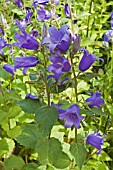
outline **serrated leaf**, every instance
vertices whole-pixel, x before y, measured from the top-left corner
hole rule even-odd
[[[39,157],[40,162],[44,165],[48,163],[57,168],[62,169],[67,168],[70,164],[70,159],[68,155],[66,153],[62,152],[62,148],[61,144],[59,140],[54,138],[49,138],[51,139],[46,139],[38,141],[36,145],[36,148],[35,149],[37,150]]]
[[[38,127],[37,125],[31,124],[26,124],[26,125],[22,127],[22,134],[15,139],[20,143],[20,144],[30,148],[33,148],[34,150],[37,141],[42,139],[46,137],[46,136],[43,135],[41,131]]]
[[[70,148],[70,151],[74,157],[77,165],[79,168],[81,170],[82,166],[83,165],[86,158],[86,151],[83,144],[81,143],[75,144],[77,143],[73,143]]]
[[[13,170],[11,169],[21,170],[25,163],[24,162],[22,158],[21,157],[12,155],[13,156],[8,157],[10,158],[5,159],[4,164],[5,170]]]
[[[23,111],[28,113],[33,114],[31,113],[35,114],[37,109],[43,105],[45,104],[43,103],[38,99],[33,100],[33,99],[28,98],[28,99],[21,100],[19,103],[19,104]]]
[[[43,107],[39,108],[36,112],[35,119],[38,124],[39,128],[41,129],[43,133],[49,135],[49,133],[50,133],[53,126],[55,122],[58,118],[58,112],[56,108],[52,106],[48,107],[44,106],[46,107]]]

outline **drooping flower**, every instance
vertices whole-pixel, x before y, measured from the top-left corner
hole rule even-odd
[[[41,5],[45,5],[50,1],[48,0],[34,0],[33,5],[35,9],[38,5],[38,4]]]
[[[15,2],[18,6],[19,8],[23,8],[23,4],[21,0],[15,0]]]
[[[64,113],[60,114],[59,115],[59,119],[64,120],[66,120],[64,125],[66,126],[64,127],[70,128],[73,124],[77,129],[81,127],[80,124],[80,120],[81,122],[84,118],[84,117],[80,115],[80,110],[78,105],[74,104],[66,110],[65,111]]]
[[[28,25],[31,23],[30,19],[31,19],[33,12],[29,11],[28,10],[27,16],[26,14],[25,20]]]
[[[96,60],[101,60],[103,64],[104,60],[102,58],[98,58],[97,56],[93,54],[89,54],[88,50],[84,49],[83,52],[84,50],[84,54],[79,64],[79,69],[82,73],[83,72],[89,69]]]
[[[97,106],[95,107],[100,108],[100,105],[105,103],[104,102],[104,101],[101,97],[101,93],[100,92],[96,92],[95,95],[92,91],[91,93],[90,91],[91,97],[87,98],[86,101],[87,102],[91,103],[87,105],[90,107],[90,108],[94,106]]]
[[[14,66],[13,66],[9,64],[5,64],[4,63],[3,68],[8,72],[14,77]]]
[[[44,9],[44,8],[40,8],[42,9],[38,10],[38,13],[37,20],[44,22],[46,20],[50,19],[52,17],[51,13],[47,10]]]
[[[72,49],[73,53],[77,53],[78,49],[79,51],[81,39],[79,35],[76,35],[76,37],[73,43]]]
[[[55,57],[54,55],[51,55],[50,60],[53,64],[50,64],[48,67],[48,71],[53,73],[55,75],[49,75],[48,78],[52,78],[55,79],[56,82],[58,82],[62,74],[63,74],[69,71],[71,67],[69,61],[67,59],[60,56]]]
[[[24,68],[23,70],[23,74],[26,75],[26,71],[31,67],[33,67],[37,65],[39,61],[38,58],[37,58],[33,56],[30,56],[26,57],[20,57],[22,58],[18,57],[12,58],[15,60],[14,67],[15,72],[17,70],[15,69]]]
[[[7,46],[9,45],[7,43],[5,39],[4,41],[4,39],[0,37],[0,54],[2,54],[3,56],[4,52],[2,49]]]
[[[39,44],[35,38],[34,38],[30,35],[25,32],[25,30],[23,30],[23,34],[16,33],[15,36],[16,40],[18,40],[18,42],[14,43],[13,46],[16,46],[20,48],[24,48],[30,50],[37,50],[39,46]]]
[[[68,4],[66,4],[64,10],[65,14],[69,19],[71,17],[71,13],[70,8]]]
[[[64,52],[68,50],[70,43],[70,38],[68,30],[68,26],[64,24],[64,26],[63,24],[59,30],[57,30],[55,26],[53,26],[48,29],[50,37],[46,37],[42,40],[42,44],[48,43],[49,45],[50,52],[51,52],[53,53],[55,48],[60,50]]]
[[[30,98],[34,100],[39,98],[38,97],[34,95],[30,94],[26,94],[25,98],[27,99]]]
[[[42,31],[42,39],[44,39],[47,35],[47,28],[45,23],[44,23]]]
[[[99,133],[93,133],[95,134],[91,134],[87,136],[86,142],[88,143],[97,149],[98,149],[98,150],[97,154],[101,154],[102,147],[104,143],[104,139],[103,139],[101,134]]]

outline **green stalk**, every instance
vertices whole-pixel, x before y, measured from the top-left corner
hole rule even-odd
[[[42,51],[42,52],[44,59],[44,69],[45,67],[44,74],[44,80],[46,91],[48,103],[48,106],[50,106],[50,90],[48,89],[47,82],[47,76],[46,72],[47,68],[47,62],[46,57],[44,51],[44,47]]]
[[[90,18],[90,14],[88,17],[88,22],[87,26],[88,24],[87,30],[86,37],[89,37],[89,30]],[[93,0],[91,0],[90,3],[89,13],[91,13],[92,5]]]

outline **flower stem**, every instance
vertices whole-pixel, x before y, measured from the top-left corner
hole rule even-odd
[[[47,84],[47,76],[46,72],[47,68],[47,62],[46,57],[44,51],[44,47],[42,51],[42,52],[44,59],[44,69],[45,67],[44,74],[44,80],[46,91],[48,103],[48,106],[50,106],[50,91]]]

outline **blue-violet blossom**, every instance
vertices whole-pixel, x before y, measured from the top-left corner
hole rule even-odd
[[[64,110],[66,111],[60,114],[59,115],[59,119],[64,120],[66,120],[64,125],[66,126],[64,127],[70,128],[73,124],[78,130],[81,126],[80,125],[80,120],[81,122],[84,118],[84,117],[80,115],[80,110],[78,105],[74,104],[66,110]]]
[[[39,10],[38,11],[37,15],[38,13],[37,20],[44,22],[46,20],[50,19],[52,17],[51,13],[47,10],[44,9],[44,8],[42,8]]]
[[[100,92],[96,92],[95,95],[92,91],[91,93],[90,91],[91,97],[87,98],[86,101],[87,102],[91,103],[87,105],[90,107],[90,108],[94,106],[97,106],[95,107],[100,108],[100,105],[105,103],[104,102],[104,101],[101,97],[101,93]]]
[[[71,67],[69,62],[68,59],[64,58],[60,56],[54,57],[56,56],[52,55],[50,57],[50,61],[54,64],[50,64],[48,67],[48,71],[53,73],[55,75],[49,75],[48,78],[53,78],[57,83],[59,80],[61,75],[69,71]]]
[[[25,98],[28,99],[29,98],[34,99],[32,100],[38,99],[37,96],[30,94],[26,94]]]
[[[41,5],[45,5],[50,1],[48,0],[34,0],[33,5],[35,9],[38,5],[38,4]]]
[[[5,39],[4,41],[4,39],[0,37],[0,54],[2,54],[3,56],[4,52],[2,49],[6,46],[8,45],[6,41]]]
[[[13,66],[9,64],[5,64],[4,63],[3,68],[13,76],[11,77],[14,77],[14,73],[15,69],[14,71],[14,66]]]
[[[71,17],[71,13],[70,8],[68,4],[66,4],[64,10],[65,14],[69,19]]]
[[[64,26],[63,24],[59,30],[57,30],[55,26],[50,27],[48,30],[50,37],[46,37],[42,40],[42,44],[48,43],[49,45],[50,52],[51,52],[53,53],[55,48],[56,48],[64,52],[68,50],[70,43],[70,38],[68,30],[68,26],[64,24]]]
[[[15,0],[15,2],[18,6],[19,8],[23,8],[23,4],[21,0]]]
[[[89,69],[96,60],[101,60],[103,65],[104,60],[102,58],[98,58],[97,56],[93,54],[89,54],[88,50],[84,49],[83,52],[84,50],[84,54],[79,64],[79,69],[82,73],[83,72]]]
[[[20,57],[22,58],[18,57],[12,58],[15,60],[14,67],[15,72],[17,70],[15,69],[24,68],[23,70],[23,74],[26,75],[26,71],[31,67],[33,67],[37,65],[39,61],[38,58],[37,58],[33,56],[30,56],[26,57]]]
[[[15,36],[16,40],[18,40],[18,42],[14,43],[13,46],[16,46],[20,48],[24,48],[30,50],[37,50],[39,46],[39,44],[35,38],[34,38],[30,35],[26,33],[24,29],[21,29],[23,33],[23,34],[16,33]]]
[[[102,146],[104,143],[104,139],[103,139],[101,134],[99,133],[93,133],[95,134],[91,134],[87,136],[86,142],[88,143],[97,149],[98,149],[98,150],[97,154],[101,154]]]

